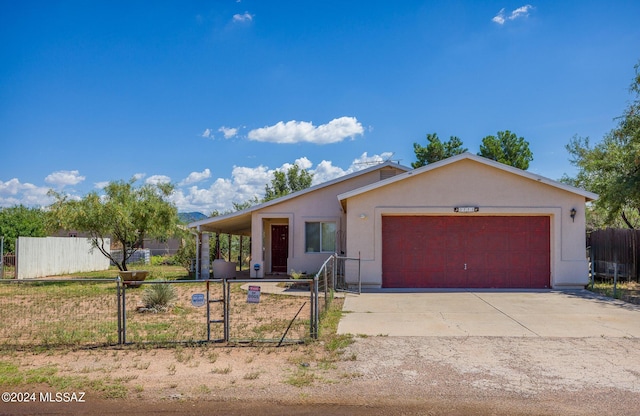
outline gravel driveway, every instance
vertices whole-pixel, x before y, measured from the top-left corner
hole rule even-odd
[[[347,297],[344,310],[349,311],[340,325],[340,331],[361,334],[345,354],[354,356],[356,361],[343,363],[345,372],[361,374],[355,382],[361,391],[377,391],[377,398],[410,402],[425,400],[440,400],[456,409],[463,407],[471,414],[515,414],[640,415],[640,310],[638,306],[600,297],[589,292],[458,292],[437,293],[369,294],[359,297]]]

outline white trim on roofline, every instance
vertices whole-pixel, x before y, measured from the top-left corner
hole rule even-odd
[[[393,183],[455,163],[462,160],[469,159],[519,176],[582,196],[588,201],[592,201],[598,199],[598,195],[594,193],[578,188],[526,171],[467,152],[448,158],[395,176],[386,180],[367,185],[357,189],[340,194],[338,198],[341,202],[347,199]]]

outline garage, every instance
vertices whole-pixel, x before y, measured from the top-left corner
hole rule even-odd
[[[456,216],[396,216],[392,215],[382,216],[382,287],[388,288],[550,288],[551,253],[550,242],[550,216],[485,216],[460,214]]]
[[[597,199],[597,195],[544,177],[471,154],[467,153],[445,159],[345,193],[337,195],[346,215],[346,256],[361,259],[362,286],[368,289],[405,288],[438,288],[581,289],[589,282],[589,264],[586,254],[586,204]]]

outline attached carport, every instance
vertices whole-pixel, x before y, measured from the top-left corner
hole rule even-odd
[[[441,290],[418,293],[402,293],[392,292],[364,293],[360,295],[347,295],[343,308],[346,312],[339,323],[338,333],[374,336],[402,336],[453,337],[483,336],[500,337],[561,337],[570,338],[593,337],[613,337],[640,338],[640,306],[598,296],[585,290],[574,291],[528,290],[521,291],[461,290]]]

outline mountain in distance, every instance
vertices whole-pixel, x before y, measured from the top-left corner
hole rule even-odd
[[[208,218],[209,217],[205,215],[200,212],[185,212],[181,213],[178,213],[179,221],[186,224]]]

